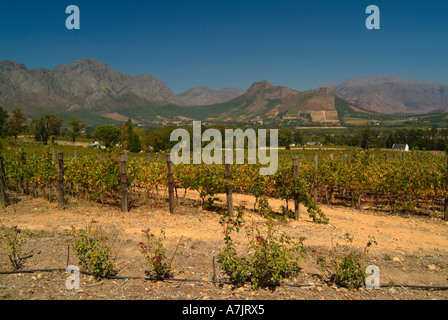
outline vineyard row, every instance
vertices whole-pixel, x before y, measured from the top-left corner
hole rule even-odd
[[[294,200],[305,204],[310,212],[317,212],[316,202],[360,206],[364,204],[392,211],[403,210],[407,212],[447,216],[447,158],[427,152],[410,152],[404,156],[389,158],[376,157],[369,151],[355,151],[350,154],[316,154],[314,159],[306,158],[299,158],[294,172],[293,159],[281,158],[276,175],[264,176],[259,174],[260,165],[238,164],[231,165],[231,185],[233,192],[255,196],[254,209],[259,210],[261,204],[265,204],[268,198],[284,199],[286,203]],[[2,160],[7,188],[13,189],[25,194],[40,195],[58,185],[59,175],[63,170],[64,188],[73,194],[91,199],[104,201],[110,199],[120,201],[124,181],[129,192],[144,192],[147,196],[155,190],[168,188],[168,167],[165,159],[156,159],[152,161],[137,158],[126,161],[124,168],[120,168],[122,163],[119,152],[111,152],[101,157],[89,155],[63,158],[63,168],[58,168],[58,160],[48,147],[43,155],[30,156],[22,152],[7,156]],[[172,165],[172,182],[175,189],[186,189],[198,191],[203,207],[213,206],[214,196],[226,192],[229,184],[224,165],[193,165]]]

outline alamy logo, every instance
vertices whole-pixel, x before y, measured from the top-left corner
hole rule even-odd
[[[380,287],[380,271],[378,266],[374,265],[369,265],[366,269],[366,275],[368,275],[365,280],[365,284],[367,289],[379,289]]]
[[[241,129],[225,129],[224,140],[220,131],[216,129],[207,129],[202,133],[201,121],[193,121],[193,139],[191,140],[189,131],[185,129],[175,129],[171,134],[170,141],[180,141],[171,150],[171,159],[174,164],[190,164],[192,159],[193,164],[223,164],[223,155],[226,164],[244,164],[245,160],[245,154],[247,150],[247,159],[248,164],[257,164],[257,159],[262,166],[260,169],[260,175],[272,175],[276,173],[278,169],[278,129],[271,129],[269,133],[269,147],[267,144],[267,129],[259,129],[257,133],[254,129],[248,129],[244,131]],[[202,149],[202,142],[210,142],[210,143]],[[247,149],[245,148],[245,141],[247,141]],[[191,143],[192,145],[192,158],[191,155]]]
[[[79,290],[80,288],[80,272],[79,267],[74,265],[67,266],[66,273],[70,274],[70,275],[66,280],[66,288],[69,290],[76,289],[74,290]]]
[[[374,30],[372,29],[379,30],[380,28],[380,10],[378,6],[374,5],[369,5],[366,9],[366,14],[370,14],[365,23],[367,29],[370,30]]]
[[[67,17],[66,22],[66,28],[69,30],[74,30],[72,29],[79,30],[80,28],[80,11],[78,6],[74,5],[71,5],[66,8],[66,14],[70,14],[71,15]]]

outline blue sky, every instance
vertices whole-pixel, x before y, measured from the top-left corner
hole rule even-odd
[[[300,91],[305,91],[330,82],[342,82],[352,77],[369,76],[397,76],[418,80],[448,84],[448,1],[353,0],[349,1],[323,0],[290,1],[202,0],[141,1],[101,0],[8,1],[0,0],[0,60],[14,60],[33,69],[41,67],[51,69],[63,63],[68,64],[80,58],[94,58],[97,62],[102,61],[116,69],[134,76],[144,73],[152,74],[164,82],[176,93],[198,86],[208,86],[215,89],[233,86],[247,89],[254,81],[265,80]],[[73,4],[79,7],[81,14],[81,30],[66,30],[66,7]],[[366,7],[372,4],[380,8],[381,30],[369,30],[365,27]]]

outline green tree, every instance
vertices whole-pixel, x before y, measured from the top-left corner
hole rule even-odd
[[[7,111],[3,109],[4,108],[0,106],[0,135],[2,135],[3,136],[6,130],[5,125],[9,116]]]
[[[41,118],[32,120],[31,127],[33,132],[35,136],[35,140],[42,142],[47,145],[50,138],[53,144],[55,139],[55,138],[61,134],[61,130],[63,122],[63,120],[61,117],[49,114],[47,114]]]
[[[290,145],[293,141],[293,133],[291,129],[287,128],[283,128],[278,131],[278,145],[280,146],[289,147]]]
[[[298,130],[294,132],[294,134],[293,138],[294,142],[296,145],[300,145],[303,144],[304,140],[302,133]]]
[[[81,130],[84,128],[85,124],[78,119],[72,116],[71,117],[69,124],[72,127],[68,130],[68,134],[73,144],[75,143],[77,138],[81,135]]]
[[[104,144],[107,148],[113,146],[119,142],[120,142],[121,136],[121,129],[116,127],[112,125],[103,125],[96,128],[93,134],[93,137]]]
[[[5,127],[6,131],[11,135],[14,136],[15,140],[17,140],[18,135],[25,130],[26,126],[25,125],[28,119],[23,113],[21,108],[17,108],[13,110],[12,111],[12,116],[6,124]]]
[[[138,133],[135,132],[133,126],[131,119],[129,118],[127,122],[122,126],[121,133],[121,140],[123,148],[130,151],[131,152],[140,152],[142,148],[141,143],[140,137],[139,137]]]
[[[143,128],[134,128],[134,132],[138,135],[140,143],[141,149],[144,150],[148,150],[150,145],[148,130],[149,129]]]
[[[367,127],[368,128],[364,129],[361,135],[361,147],[364,149],[368,149],[373,147],[373,134],[371,129]]]
[[[150,146],[157,152],[162,151],[167,149],[172,145],[174,145],[178,142],[171,142],[170,140],[171,132],[176,129],[176,127],[172,125],[170,125],[162,129],[158,129],[150,132],[148,138],[149,146]],[[192,136],[190,133],[190,137],[192,138]]]
[[[142,147],[140,139],[138,134],[134,132],[133,131],[132,136],[131,143],[129,147],[129,151],[132,152],[138,153],[139,152],[142,150]]]
[[[130,150],[130,148],[133,142],[134,137],[133,133],[133,125],[131,119],[129,118],[127,122],[123,124],[123,125],[121,129],[121,140],[123,148],[127,150]]]

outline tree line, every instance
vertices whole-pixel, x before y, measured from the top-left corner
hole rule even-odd
[[[362,149],[377,148],[392,148],[394,144],[408,144],[411,150],[431,150],[448,151],[448,129],[426,128],[428,129],[397,129],[386,131],[380,129],[376,130],[370,128],[366,128],[361,131],[359,131],[350,135],[346,134],[325,134],[322,139],[324,144],[329,144],[350,146],[364,148]]]
[[[113,125],[104,125],[96,127],[92,135],[86,129],[84,123],[72,116],[68,124],[68,129],[63,131],[64,120],[59,116],[48,114],[36,119],[28,119],[20,107],[12,110],[11,115],[0,106],[0,137],[11,136],[16,140],[20,134],[26,134],[33,135],[36,141],[44,144],[53,143],[58,136],[64,135],[69,137],[70,141],[74,144],[79,137],[83,135],[87,138],[92,138],[98,141],[105,147],[119,146],[132,152],[149,151],[158,152],[168,150],[175,145],[178,141],[170,141],[171,132],[179,127],[172,125],[168,125],[162,128],[155,128],[135,127],[131,119],[124,123],[121,128]],[[305,131],[288,128],[281,128],[278,132],[278,145],[288,149],[292,145],[298,146],[303,145],[308,141],[316,141],[326,145],[348,146],[366,149],[373,148],[390,148],[395,144],[408,144],[411,149],[448,151],[448,129],[438,129],[434,128],[422,129],[395,129],[387,130],[367,128],[349,133],[333,133],[319,132],[309,133]],[[213,126],[202,125],[202,132],[211,127],[217,129],[224,135],[226,129],[235,129],[239,126],[218,124]],[[191,126],[185,129],[192,131]],[[269,129],[267,139],[269,143]]]
[[[125,149],[134,152],[139,152],[142,150],[139,136],[135,131],[130,118],[121,128],[110,125],[105,125],[97,127],[91,136],[85,128],[85,124],[80,120],[72,116],[69,121],[67,130],[63,131],[64,120],[59,116],[48,114],[36,119],[29,119],[23,112],[21,108],[17,108],[11,111],[11,116],[7,111],[0,107],[0,136],[4,137],[8,136],[13,137],[16,142],[19,135],[24,134],[33,135],[36,142],[39,142],[45,145],[49,143],[54,143],[57,137],[63,135],[69,137],[70,141],[74,144],[80,136],[84,135],[89,138],[93,138],[98,140],[106,147],[113,147],[118,144]]]

